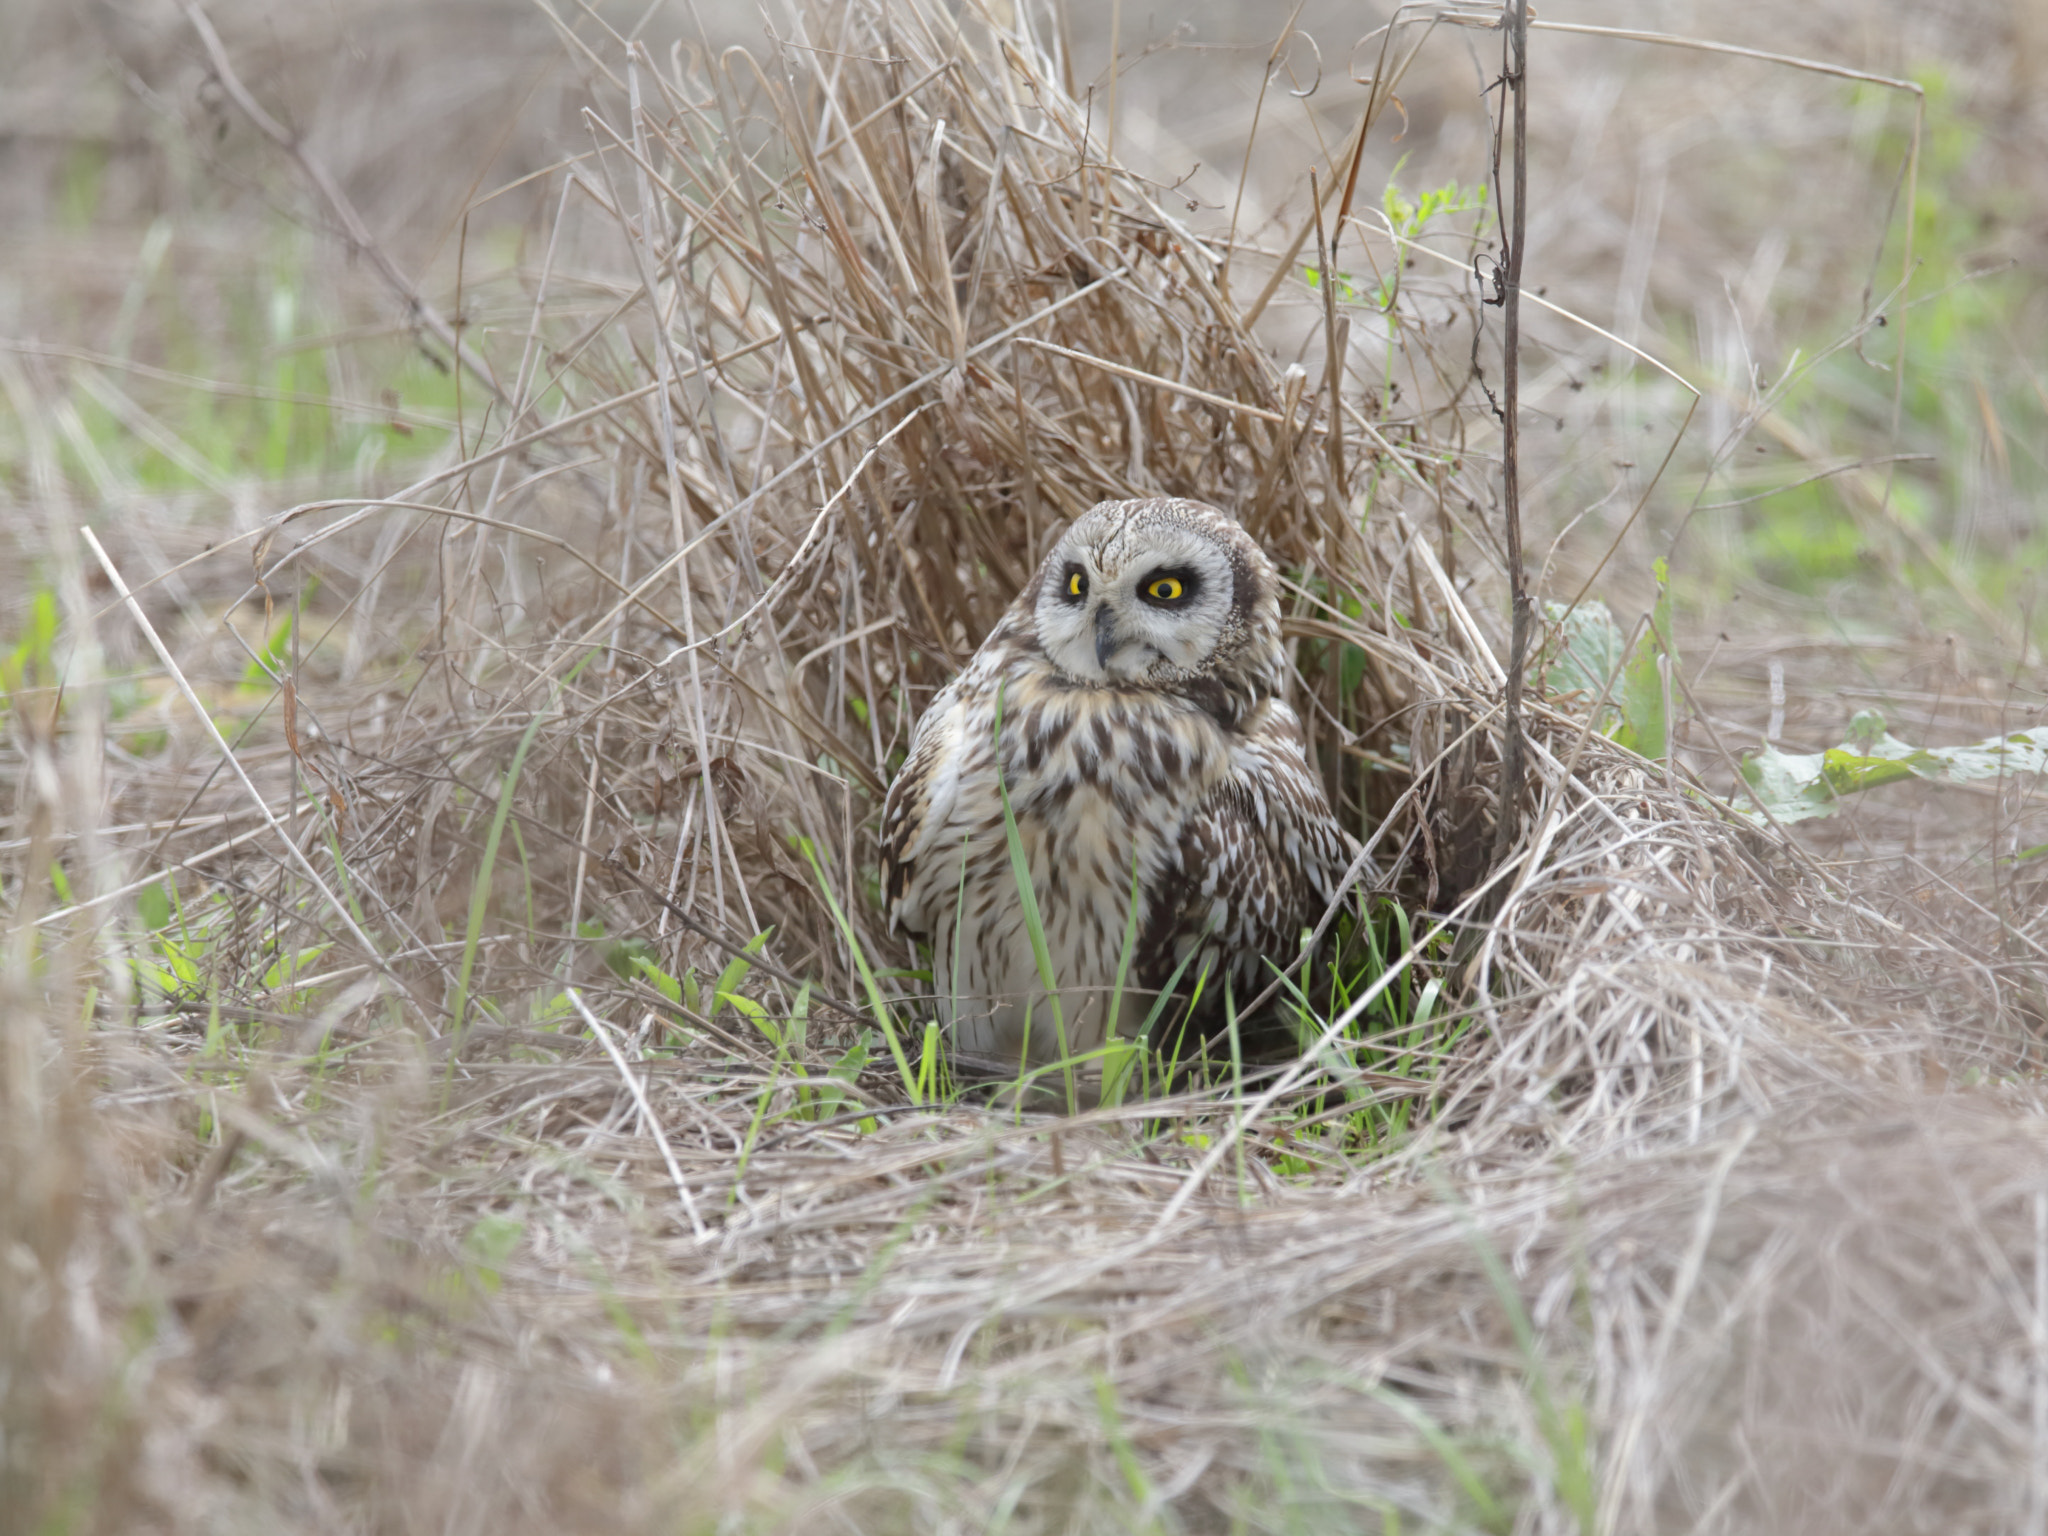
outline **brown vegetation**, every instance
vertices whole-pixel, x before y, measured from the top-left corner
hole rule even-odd
[[[1472,221],[1417,253],[1346,189],[1352,144],[1449,94],[1419,27],[1355,53],[1360,86],[1318,164],[1319,201],[1251,183],[1237,220],[1119,162],[1066,39],[1027,6],[820,3],[745,54],[628,44],[609,8],[534,38],[526,116],[490,105],[474,71],[402,75],[446,109],[461,186],[334,169],[350,156],[280,105],[309,63],[259,73],[262,28],[194,22],[128,34],[137,102],[187,90],[209,176],[287,165],[319,223],[355,240],[347,291],[449,370],[454,435],[433,456],[167,490],[92,469],[80,398],[143,437],[178,435],[122,391],[170,367],[46,330],[1,343],[14,559],[58,595],[62,641],[12,663],[0,1010],[0,1530],[2020,1530],[2048,1522],[2048,1155],[2037,1074],[2048,927],[2014,871],[1916,843],[1928,813],[1805,841],[1737,814],[1715,714],[1752,707],[1763,656],[1674,699],[1684,750],[1651,763],[1593,731],[1586,698],[1530,699],[1530,790],[1493,865],[1502,660],[1497,330],[1469,273]],[[996,1112],[918,1076],[917,958],[882,930],[872,895],[875,814],[920,706],[972,650],[1061,524],[1100,498],[1157,492],[1233,508],[1285,569],[1313,757],[1414,936],[1378,984],[1412,999],[1397,1041],[1331,1009],[1300,1059],[1219,1087],[1062,1117]],[[1593,576],[1620,521],[1531,531],[1532,564]],[[443,212],[439,251],[369,248],[408,219],[392,184]],[[343,375],[324,387],[416,434],[446,420]],[[1540,339],[1550,406],[1577,393],[1580,331]],[[1996,785],[1990,813],[2005,851],[2041,818],[2021,786]],[[1339,311],[1337,271],[1363,291],[1398,271],[1407,309]],[[1559,448],[1530,471],[1556,489],[1589,473]],[[9,636],[31,632],[30,579],[9,580]],[[79,280],[87,311],[120,310],[122,282]],[[453,249],[462,281],[411,284]]]

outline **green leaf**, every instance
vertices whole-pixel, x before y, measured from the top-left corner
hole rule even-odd
[[[1354,300],[1357,296],[1357,292],[1351,280],[1351,274],[1339,271],[1331,274],[1331,280],[1339,297],[1345,300]],[[1312,289],[1320,289],[1323,279],[1321,270],[1313,266],[1305,266],[1303,270],[1308,286]]]
[[[1834,814],[1837,796],[1825,777],[1825,754],[1799,755],[1787,753],[1768,745],[1745,759],[1740,768],[1753,804],[1767,811],[1782,824]],[[1760,812],[1754,819],[1765,820]]]
[[[1593,599],[1573,607],[1546,601],[1543,614],[1552,632],[1552,657],[1543,674],[1545,690],[1555,696],[1580,696],[1590,705],[1607,697],[1622,668],[1626,651],[1624,636],[1605,603]],[[1605,731],[1620,715],[1610,705],[1601,709],[1595,728]]]
[[[1443,983],[1440,978],[1432,978],[1422,989],[1413,1008],[1412,1023],[1414,1028],[1419,1029],[1428,1024],[1434,1015],[1441,999]]]
[[[621,980],[630,981],[638,974],[637,966],[644,961],[651,962],[658,952],[652,945],[638,938],[630,938],[601,944],[600,954],[607,968]],[[603,939],[601,928],[597,934],[586,936]]]
[[[53,591],[42,587],[31,598],[29,622],[22,638],[0,667],[0,699],[24,688],[53,687],[57,675],[53,653],[60,622],[58,606]]]
[[[276,677],[283,673],[290,653],[296,620],[295,614],[287,611],[261,650],[250,660],[244,670],[242,685],[246,688],[269,688]]]
[[[870,1053],[868,1037],[864,1032],[828,1070],[828,1077],[847,1083],[856,1082],[869,1063]],[[850,1096],[834,1090],[830,1099],[820,1096],[820,1116],[833,1112],[839,1103],[850,1101]],[[878,1122],[872,1117],[865,1117],[856,1124],[863,1134],[871,1134],[878,1129]]]
[[[1972,745],[1946,749],[1925,749],[1910,760],[1921,777],[1933,776],[1920,762],[1925,757],[1941,764],[1941,777],[1948,782],[1963,782],[1994,778],[2022,772],[2040,774],[2048,771],[2048,727],[2038,727],[2031,730],[1994,738]]]
[[[1888,757],[1859,754],[1839,747],[1824,752],[1822,771],[1828,786],[1837,797],[1914,776],[1915,770],[1909,761]]]
[[[329,942],[302,949],[293,954],[283,955],[266,970],[263,979],[263,987],[274,991],[334,946]]]
[[[1622,680],[1620,705],[1624,721],[1614,735],[1615,742],[1655,762],[1667,755],[1667,706],[1664,659],[1677,660],[1672,644],[1672,609],[1666,561],[1658,558],[1653,567],[1659,590],[1649,623],[1625,669]]]
[[[897,1067],[899,1078],[914,1105],[923,1102],[894,1022],[857,934],[835,897],[813,845],[808,838],[799,838],[799,846],[812,868],[828,910],[848,943],[850,953]],[[863,1122],[864,1131],[870,1122]]]
[[[867,1035],[863,1034],[850,1046],[828,1070],[828,1075],[845,1082],[855,1082],[866,1068],[871,1058]]]
[[[138,956],[133,962],[136,973],[145,985],[165,998],[174,997],[180,990],[179,981],[172,973]]]
[[[645,980],[664,996],[672,1004],[681,1005],[683,1001],[683,988],[677,980],[644,957],[635,955],[630,958],[631,973]]]
[[[204,944],[194,945],[168,939],[160,945],[160,950],[180,986],[196,992],[202,990],[203,977],[196,962],[196,956],[204,952]]]
[[[773,931],[772,927],[762,931],[749,940],[740,954],[734,957],[723,970],[713,986],[714,1009],[719,998],[735,994],[739,986],[752,967],[752,957],[759,954]]]
[[[169,925],[172,913],[171,897],[164,882],[155,882],[143,888],[137,895],[137,911],[145,931],[153,933],[161,931]]]
[[[784,1035],[758,1001],[739,994],[720,991],[714,994],[714,1008],[729,1005],[755,1026],[779,1053],[784,1049]]]
[[[1058,1053],[1061,1063],[1070,1113],[1075,1105],[1075,1079],[1068,1057],[1068,1042],[1061,1001],[1030,869],[1029,859],[1001,767],[1004,692],[1000,685],[997,692],[993,730],[998,791],[1013,877],[1038,977],[1052,1013]],[[1027,1006],[1026,1021],[1027,1039],[1030,1027],[1030,1014]]]
[[[501,1286],[503,1268],[516,1249],[525,1231],[526,1223],[518,1218],[500,1213],[487,1213],[476,1222],[465,1237],[463,1246],[472,1263],[475,1278],[484,1290],[495,1293]]]
[[[800,985],[797,995],[792,1004],[789,1018],[784,1029],[784,1034],[792,1049],[801,1049],[807,1041],[808,1021],[811,998],[811,984],[807,981]]]
[[[1747,757],[1740,767],[1759,821],[1765,811],[1781,823],[1832,815],[1846,795],[1911,778],[1933,783],[1962,783],[2020,773],[2048,774],[2048,726],[1949,748],[1919,748],[1890,735],[1879,712],[1863,711],[1851,721],[1848,742],[1817,754],[1789,754],[1769,745]]]

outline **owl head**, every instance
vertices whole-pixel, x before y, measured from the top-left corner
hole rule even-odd
[[[1172,498],[1100,503],[1072,524],[1039,569],[1031,608],[1038,642],[1055,667],[1078,683],[1170,687],[1214,680],[1254,695],[1278,691],[1283,661],[1279,634],[1278,577],[1270,559],[1231,517],[1204,504]]]

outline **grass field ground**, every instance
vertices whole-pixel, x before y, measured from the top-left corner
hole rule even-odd
[[[1504,585],[1498,311],[1483,304],[1504,201],[1488,157],[1501,47],[1489,7],[1078,9],[871,0],[794,12],[476,1],[97,8],[6,0],[0,107],[0,770],[11,799],[0,850],[0,1531],[2048,1531],[2048,917],[2043,651],[2048,15],[2035,3],[1543,6],[1533,38],[1520,488],[1543,640],[1531,671],[1531,778],[1496,862]],[[1236,511],[1288,572],[1298,700],[1333,803],[1376,854],[1334,965],[1293,1006],[1302,1048],[1270,1061],[1225,1048],[1192,1082],[1135,1045],[1080,1063],[1060,1114],[967,1085],[927,1018],[928,960],[880,925],[874,824],[920,707],[975,646],[1063,521],[1106,495],[1192,493]]]

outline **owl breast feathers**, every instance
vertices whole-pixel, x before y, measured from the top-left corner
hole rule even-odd
[[[883,815],[884,898],[890,923],[931,946],[939,1015],[961,1050],[1037,1064],[1094,1050],[1109,1034],[1136,1037],[1163,991],[1201,999],[1202,1013],[1220,1020],[1226,984],[1240,1009],[1297,955],[1301,936],[1336,898],[1358,845],[1335,821],[1320,783],[1307,767],[1298,717],[1280,695],[1286,665],[1279,632],[1279,581],[1269,558],[1229,516],[1193,501],[1144,500],[1100,504],[1073,524],[966,667],[919,718],[908,759],[889,789]],[[1005,824],[1005,790],[1029,873],[1055,986],[1048,992],[1037,961]],[[1178,1021],[1184,1008],[1171,1002],[1160,1016]]]

